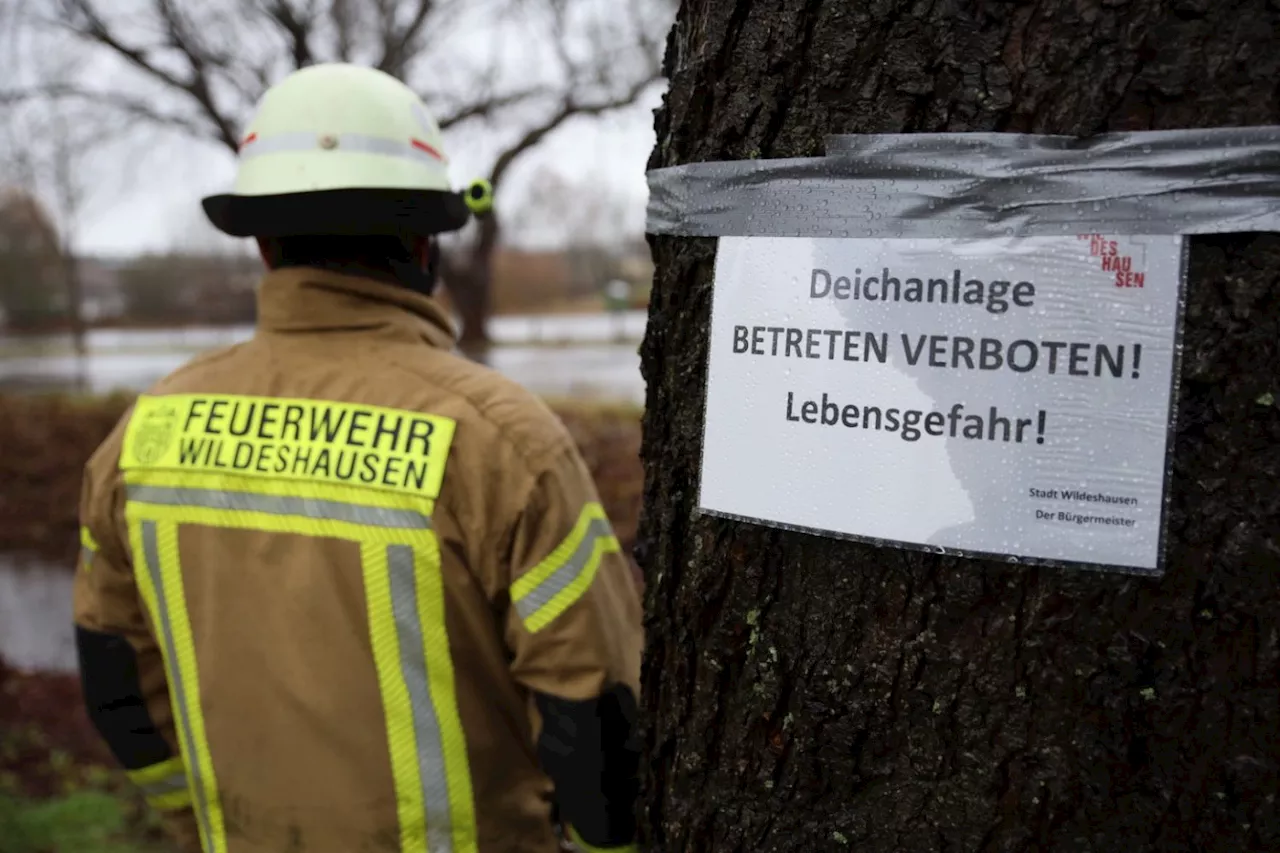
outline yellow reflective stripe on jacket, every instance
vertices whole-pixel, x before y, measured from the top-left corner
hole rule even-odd
[[[86,570],[90,568],[93,558],[99,550],[98,545],[87,527],[81,525],[80,532],[81,556],[83,565]]]
[[[158,632],[181,750],[190,783],[192,804],[205,853],[226,853],[226,838],[217,786],[204,728],[194,647],[187,610],[177,543],[177,524],[171,521],[150,520],[136,512],[136,506],[127,503],[126,509],[139,589]]]
[[[429,530],[434,501],[355,487],[314,484],[312,488],[301,488],[295,483],[270,482],[238,475],[177,472],[162,470],[134,470],[125,473],[126,490],[130,500],[148,503],[150,511],[192,523],[228,528],[246,527],[266,531],[341,538],[356,541],[381,528]],[[235,494],[241,497],[218,497],[224,494]]]
[[[358,526],[412,529],[430,529],[429,517],[413,510],[360,505],[321,499],[263,494],[251,492],[141,485],[128,485],[127,490],[128,500],[139,503],[176,507],[187,507],[244,514],[264,514],[280,516],[300,516],[308,519],[341,522]]]
[[[406,853],[476,853],[478,844],[469,764],[458,705],[444,613],[444,589],[439,550],[429,514],[434,504],[425,498],[328,484],[271,483],[244,476],[131,470],[125,474],[129,511],[175,524],[188,524],[347,539],[360,544],[372,644],[383,703],[397,800],[401,848]]]
[[[125,771],[127,776],[133,784],[145,790],[150,786],[166,782],[175,777],[185,778],[185,766],[181,758],[175,756],[167,760],[138,769]]]
[[[127,776],[141,791],[149,804],[158,809],[171,810],[183,808],[192,804],[188,784],[185,765],[180,757],[174,757],[165,761],[142,768],[126,772]]]
[[[193,804],[189,787],[184,787],[162,794],[146,795],[145,799],[149,805],[160,811],[174,811],[191,807]]]
[[[374,654],[381,691],[396,789],[402,851],[416,853],[474,853],[477,849],[474,802],[465,741],[454,689],[454,676],[445,623],[444,600],[438,546],[433,536],[428,547],[417,549],[402,545],[362,544],[362,559]]]
[[[605,554],[620,551],[620,546],[613,532],[603,508],[599,503],[591,502],[584,507],[572,531],[551,554],[531,570],[515,581],[511,590],[512,602],[528,630],[536,633],[554,620],[580,598],[590,586]]]

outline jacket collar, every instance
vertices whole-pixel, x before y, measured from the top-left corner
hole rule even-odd
[[[453,349],[456,343],[456,332],[439,302],[432,298],[402,287],[365,277],[313,268],[290,268],[267,272],[257,292],[259,333],[363,332],[374,336],[407,341],[420,340],[440,349]]]

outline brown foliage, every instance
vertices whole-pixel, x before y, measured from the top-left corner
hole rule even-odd
[[[36,396],[0,395],[0,553],[25,552],[73,566],[78,546],[78,511],[82,467],[128,406],[129,397],[119,396],[84,400],[60,396]]]
[[[513,249],[504,249],[496,253],[493,259],[492,284],[492,310],[494,314],[516,313],[537,310],[540,306],[562,300],[573,295],[570,269],[565,256],[559,253],[522,251]]]

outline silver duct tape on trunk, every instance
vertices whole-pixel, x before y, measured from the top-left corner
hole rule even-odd
[[[1067,235],[1103,231],[1133,235],[1280,231],[1280,126],[1115,133],[1087,137],[986,133],[847,135],[829,137],[826,157],[695,163],[649,171],[648,233],[684,236],[766,236],[928,238],[989,238]]]

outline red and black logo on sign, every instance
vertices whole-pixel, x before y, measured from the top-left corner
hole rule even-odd
[[[1089,241],[1091,256],[1098,259],[1101,271],[1114,274],[1114,285],[1119,288],[1142,288],[1145,284],[1145,247],[1141,245],[1133,246],[1124,246],[1118,239],[1102,234],[1079,235],[1079,239]]]

